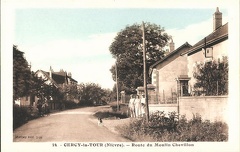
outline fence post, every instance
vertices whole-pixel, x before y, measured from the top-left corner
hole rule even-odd
[[[180,108],[179,104],[180,100],[179,94],[177,94],[177,107],[178,115],[178,119],[179,121],[180,113]]]

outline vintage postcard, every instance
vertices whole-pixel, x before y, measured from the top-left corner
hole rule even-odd
[[[92,0],[88,1],[80,0],[62,1],[52,0],[46,1],[24,0],[7,0],[2,2],[1,11],[1,108],[1,148],[2,152],[41,151],[141,151],[191,151],[202,152],[206,151],[227,152],[239,152],[239,7],[238,0],[208,2],[202,1],[192,2],[187,0],[177,1],[152,0],[148,1]]]

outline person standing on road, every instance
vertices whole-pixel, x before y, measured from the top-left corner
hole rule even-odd
[[[42,104],[41,100],[38,100],[37,104],[38,112],[39,112],[39,116],[42,116]]]
[[[143,117],[145,113],[146,101],[145,96],[146,95],[142,94],[141,103],[141,109],[142,115]]]
[[[136,117],[140,117],[142,113],[141,112],[142,108],[141,107],[141,101],[138,94],[137,96],[136,94],[135,105],[135,109]]]
[[[131,93],[129,103],[128,108],[129,106],[130,116],[132,117],[136,117],[135,110],[135,100],[132,94]]]

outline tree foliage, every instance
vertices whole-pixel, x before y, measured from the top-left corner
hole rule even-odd
[[[16,98],[22,97],[28,95],[29,95],[30,92],[29,92],[31,88],[30,89],[32,82],[31,71],[28,64],[27,60],[24,57],[24,53],[19,50],[16,45],[13,45],[13,100],[18,99]]]
[[[109,93],[105,90],[101,88],[98,84],[92,83],[85,83],[87,84],[82,83],[80,84],[79,85],[79,97],[80,101],[79,104],[82,105],[87,106],[91,106],[97,104],[101,104],[107,100],[109,95]]]
[[[64,95],[58,87],[52,84],[47,84],[45,79],[44,81],[41,77],[37,77],[33,72],[33,76],[32,91],[31,89],[32,94],[39,98],[40,100],[40,102],[44,102],[48,100],[54,100],[59,101],[63,100],[63,95]]]
[[[228,59],[227,57],[223,57],[222,61],[218,60],[218,61],[213,60],[215,61],[210,62],[197,64],[197,66],[195,70],[193,75],[196,80],[196,82],[194,86],[194,89],[202,92],[206,94],[204,95],[227,95],[228,93]]]
[[[136,88],[143,85],[143,65],[142,40],[143,42],[142,33],[142,25],[134,24],[135,25],[128,26],[123,30],[120,31],[114,39],[110,47],[110,51],[113,57],[116,58],[116,65],[113,65],[110,70],[112,74],[114,82],[116,80],[115,69],[117,64],[118,78],[118,82],[122,82],[120,83],[120,87],[124,88],[126,92],[131,93],[135,92]],[[170,37],[167,33],[164,32],[164,29],[155,24],[147,23],[145,24],[146,56],[146,62],[147,72],[149,69],[149,67],[164,56],[164,48],[167,44]],[[147,80],[149,84],[150,80],[150,76]]]
[[[68,84],[64,85],[62,88],[61,86],[61,91],[64,95],[64,100],[69,100],[74,101],[74,100],[79,98],[79,94],[77,86],[77,84]]]

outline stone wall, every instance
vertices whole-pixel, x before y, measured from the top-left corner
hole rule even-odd
[[[218,121],[220,121],[227,122],[228,118],[228,97],[226,96],[195,96],[193,97],[180,97],[179,100],[179,109],[180,115],[186,115],[187,120],[188,119],[191,119],[193,116],[193,114],[200,114],[203,120]]]
[[[178,109],[178,104],[150,104],[149,107],[149,112],[151,113],[155,111],[164,111],[166,115],[170,112],[174,112],[172,111],[178,112],[179,109],[180,116],[181,115],[185,115],[188,120],[192,119],[194,115],[199,114],[203,120],[209,120],[213,122],[216,121],[220,121],[227,122],[228,118],[228,96],[191,96],[189,97],[180,97],[179,100],[179,107]]]

